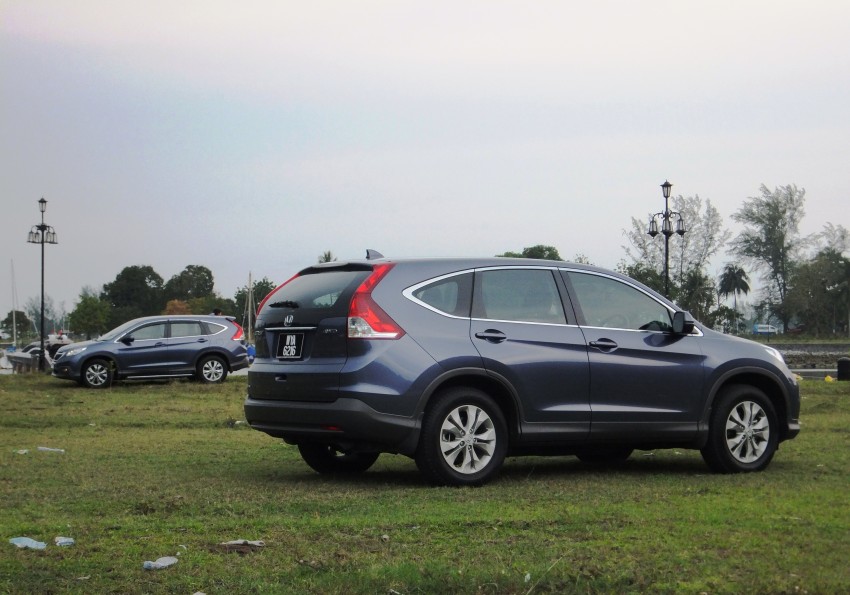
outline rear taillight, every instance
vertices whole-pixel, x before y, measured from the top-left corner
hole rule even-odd
[[[234,322],[233,323],[236,328],[236,331],[232,338],[232,340],[236,341],[240,341],[242,340],[244,336],[244,332],[242,327],[238,323]]]
[[[402,328],[373,300],[371,293],[380,281],[392,268],[393,264],[382,264],[375,266],[370,276],[362,282],[352,297],[348,316],[347,337],[353,339],[399,339],[405,334]]]

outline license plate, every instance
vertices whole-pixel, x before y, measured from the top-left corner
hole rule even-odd
[[[278,342],[277,357],[280,359],[301,359],[304,339],[304,333],[284,333],[279,336]]]

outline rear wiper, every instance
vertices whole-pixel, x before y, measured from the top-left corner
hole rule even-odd
[[[284,301],[276,302],[269,305],[269,307],[274,308],[290,308],[295,309],[299,308],[299,304],[297,302],[289,300]]]

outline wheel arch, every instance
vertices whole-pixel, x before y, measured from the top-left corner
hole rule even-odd
[[[725,389],[734,385],[745,385],[755,387],[765,394],[773,406],[779,421],[780,442],[789,437],[789,418],[790,396],[784,384],[779,377],[764,369],[755,367],[749,368],[738,368],[728,372],[719,378],[711,388],[702,417],[701,428],[702,442],[707,441],[709,421],[714,404]]]
[[[486,393],[495,400],[505,418],[509,437],[509,445],[513,443],[519,435],[520,421],[521,416],[518,397],[516,392],[504,378],[479,368],[463,368],[444,373],[430,383],[420,398],[416,411],[416,416],[420,421],[420,428],[422,417],[435,396],[444,390],[463,386],[477,389]]]
[[[81,362],[79,368],[80,375],[82,376],[85,369],[93,360],[101,360],[106,361],[109,366],[111,367],[113,375],[113,379],[119,379],[121,375],[116,359],[112,354],[106,353],[94,353],[86,356]]]
[[[232,372],[230,358],[225,351],[217,347],[214,347],[197,354],[193,362],[193,368],[197,369],[200,362],[205,358],[211,356],[215,356],[222,360],[229,373]]]

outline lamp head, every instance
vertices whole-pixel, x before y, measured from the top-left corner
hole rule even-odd
[[[670,197],[671,192],[672,184],[665,180],[665,181],[661,186],[664,198],[667,199]]]
[[[47,201],[43,197],[38,201],[39,205],[39,209],[42,214],[46,211],[46,207]]]
[[[649,227],[647,233],[653,238],[657,236],[659,232],[657,222],[653,216],[650,220]]]

